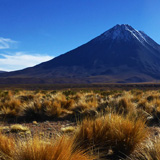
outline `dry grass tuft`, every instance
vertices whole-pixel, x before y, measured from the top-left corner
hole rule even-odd
[[[29,128],[25,126],[23,126],[19,124],[14,124],[16,125],[12,125],[10,128],[10,132],[17,132],[15,133],[20,132],[25,132],[29,131]]]
[[[67,126],[69,127],[65,127],[61,128],[61,130],[64,134],[65,133],[75,132],[76,128],[72,126]]]
[[[37,137],[33,137],[35,138],[29,140],[29,141],[22,142],[18,144],[17,149],[14,156],[14,160],[93,160],[93,157],[90,157],[82,153],[83,152],[77,151],[73,152],[72,149],[72,140],[67,137],[63,137],[58,140],[54,143],[46,142],[42,140]]]
[[[156,137],[155,140],[149,139],[148,140],[146,143],[141,146],[141,148],[138,148],[133,155],[131,155],[129,159],[140,160],[160,160],[160,137]]]
[[[0,106],[0,115],[3,117],[15,117],[19,116],[20,113],[22,109],[23,108],[21,103],[20,100],[12,98],[12,100],[10,97],[10,99],[2,103],[1,101]]]
[[[136,109],[135,110],[134,104],[129,100],[131,99],[123,98],[119,100],[118,109],[117,107],[117,112],[126,114],[130,112],[133,112],[134,113]]]
[[[7,138],[9,137],[2,135],[0,132],[0,159],[4,160],[8,160],[12,159],[12,155],[14,151],[15,147],[15,142],[13,138]]]
[[[113,153],[112,156],[119,157],[124,157],[130,155],[139,144],[144,141],[148,133],[144,123],[140,120],[134,121],[135,120],[130,120],[129,117],[124,118],[124,117],[114,114],[109,114],[104,117],[98,118],[95,120],[91,120],[87,119],[83,121],[80,128],[76,134],[74,141],[75,141],[75,148],[88,149],[92,148],[93,147],[97,150],[99,150],[100,154],[107,157],[108,155],[109,150],[111,149]]]
[[[62,113],[63,109],[61,107],[61,103],[58,101],[53,101],[55,102],[50,102],[47,104],[46,105],[46,101],[44,105],[46,106],[45,112],[46,110],[46,115],[50,117],[59,117]]]

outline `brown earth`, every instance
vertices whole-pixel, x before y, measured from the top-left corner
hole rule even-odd
[[[62,135],[63,133],[61,129],[61,128],[65,128],[70,126],[75,127],[76,127],[76,123],[75,122],[67,121],[69,120],[66,120],[62,121],[50,121],[38,122],[34,121],[30,123],[21,123],[22,126],[28,127],[30,132],[11,132],[10,129],[11,126],[20,123],[7,123],[2,122],[0,123],[0,127],[4,127],[7,129],[3,129],[2,132],[2,133],[7,135],[9,136],[24,137],[36,136],[36,135],[48,138],[56,138],[58,136]],[[70,132],[66,134],[73,134]]]

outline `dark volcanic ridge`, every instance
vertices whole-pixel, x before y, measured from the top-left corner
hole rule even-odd
[[[5,73],[7,71],[1,71],[0,69],[0,73]]]
[[[118,83],[147,82],[151,82],[156,81],[160,79],[160,45],[158,44],[143,32],[139,31],[128,25],[121,24],[123,25],[117,25],[85,44],[77,48],[59,56],[49,61],[40,64],[34,67],[28,68],[18,71],[0,74],[0,83],[4,82],[4,77],[7,83],[12,83],[14,80],[18,83],[23,83],[27,80],[24,79],[32,79],[30,83],[34,83],[34,79],[36,83]],[[39,80],[39,82],[36,81]]]

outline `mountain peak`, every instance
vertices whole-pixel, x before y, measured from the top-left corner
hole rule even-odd
[[[119,40],[128,41],[137,40],[141,43],[144,44],[142,43],[146,42],[148,43],[145,37],[146,37],[145,34],[135,29],[131,26],[127,24],[117,24],[117,25],[107,31],[103,33],[101,39],[105,40],[106,39]]]
[[[128,28],[134,28],[127,24],[118,24],[113,27],[114,28],[123,28],[121,29]]]

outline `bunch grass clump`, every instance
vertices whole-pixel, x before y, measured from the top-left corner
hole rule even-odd
[[[45,141],[37,136],[27,141],[21,141],[17,144],[15,153],[13,154],[14,160],[93,160],[93,157],[83,153],[82,154],[82,151],[75,150],[77,151],[73,152],[72,145],[73,147],[73,143],[72,139],[64,136],[59,138],[59,139],[54,142],[52,141],[54,140],[46,141]]]
[[[0,159],[3,160],[93,160],[96,156],[91,155],[91,156],[86,153],[85,153],[80,150],[74,150],[73,152],[73,138],[65,136],[63,136],[55,140],[51,139],[43,139],[38,136],[38,135],[31,138],[23,139],[17,139],[16,142],[13,138],[5,136],[1,134],[0,137]]]
[[[160,158],[160,138],[159,136],[157,137],[152,138],[150,139],[149,137],[148,141],[147,141],[130,156],[129,159],[140,160],[159,160]]]
[[[6,136],[0,133],[0,159],[5,160],[10,160],[12,157],[13,152],[14,154],[15,144],[15,140],[13,138],[9,138]]]
[[[135,149],[138,145],[139,145],[146,139],[148,132],[145,126],[145,122],[138,120],[131,119],[128,117],[123,117],[119,115],[111,113],[103,117],[98,118],[94,120],[86,119],[83,121],[79,129],[76,134],[74,141],[75,141],[75,148],[88,149],[92,148],[94,146],[95,150],[99,150],[100,154],[107,157],[110,150],[112,150],[112,156],[119,157],[125,157],[131,154]]]
[[[13,124],[15,125],[11,125],[10,130],[10,132],[17,132],[15,133],[21,132],[25,132],[29,131],[29,128],[25,126],[23,126],[19,124]]]

